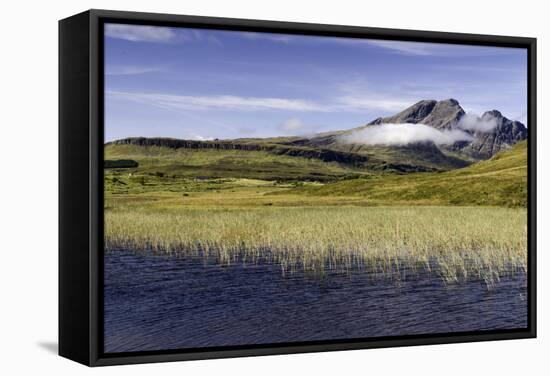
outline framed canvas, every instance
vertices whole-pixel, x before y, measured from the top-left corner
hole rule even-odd
[[[59,111],[60,141],[59,354],[90,366],[134,363],[525,338],[536,337],[536,256],[535,251],[536,39],[527,38],[95,10],[90,10],[59,22]]]

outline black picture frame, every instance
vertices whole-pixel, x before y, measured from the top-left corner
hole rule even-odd
[[[250,356],[435,344],[529,338],[536,337],[536,38],[467,34],[299,23],[99,10],[90,10],[59,21],[59,355],[90,366]],[[528,53],[528,228],[528,325],[526,329],[402,336],[365,339],[225,347],[200,349],[108,354],[103,353],[102,327],[103,245],[103,45],[102,23],[110,22],[231,30],[392,40],[526,48]]]

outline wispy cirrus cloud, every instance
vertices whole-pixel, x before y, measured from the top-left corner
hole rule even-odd
[[[410,55],[423,56],[429,56],[437,54],[442,52],[439,45],[433,44],[414,42],[393,41],[385,40],[369,40],[367,43],[372,46],[380,47],[386,49],[402,54]]]
[[[334,90],[339,93],[338,100],[343,107],[360,111],[367,110],[374,110],[382,112],[393,112],[400,111],[409,106],[417,102],[417,95],[409,90],[394,90],[390,88],[373,84],[363,77],[354,77],[351,79],[347,79],[336,84]],[[396,96],[396,92],[407,93]]]
[[[105,36],[109,38],[119,39],[134,42],[172,43],[197,41],[221,44],[221,43],[215,32],[206,32],[198,29],[176,28],[143,25],[115,24],[109,23],[105,25]]]
[[[287,44],[328,44],[355,47],[375,47],[382,48],[392,53],[419,57],[426,56],[460,57],[467,56],[490,56],[508,53],[507,49],[492,47],[468,45],[462,45],[439,43],[431,43],[408,41],[371,39],[361,38],[343,37],[311,36],[271,33],[255,32],[242,32],[238,34],[245,39],[254,40],[262,40]]]
[[[343,96],[338,98],[338,100],[341,104],[340,108],[343,110],[347,109],[351,111],[373,110],[386,111],[384,112],[400,111],[414,103],[414,101],[396,98],[396,99],[372,96]]]
[[[140,25],[116,24],[109,23],[105,25],[105,36],[107,37],[135,42],[163,42],[165,43],[173,41],[176,37],[176,33],[171,28],[165,27]]]
[[[155,105],[159,107],[188,110],[221,110],[244,111],[276,110],[297,111],[310,111],[320,112],[328,111],[321,105],[311,101],[300,99],[275,98],[267,97],[248,97],[228,95],[195,96],[152,93],[137,93],[114,91],[106,91],[111,97]]]
[[[401,55],[420,56],[459,57],[490,56],[497,56],[510,53],[509,49],[498,47],[494,47],[467,45],[461,45],[441,43],[431,43],[389,40],[365,40],[366,43],[372,46],[379,47]]]
[[[301,112],[323,112],[327,113],[340,112],[362,112],[371,110],[386,111],[384,112],[400,110],[414,103],[406,100],[392,99],[380,97],[354,96],[346,95],[320,100],[296,98],[261,97],[229,95],[215,95],[201,96],[155,93],[142,93],[118,91],[107,91],[106,93],[112,98],[148,104],[163,108],[197,111],[215,110],[236,111],[278,111]]]

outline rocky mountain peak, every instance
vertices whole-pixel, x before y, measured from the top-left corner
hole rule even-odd
[[[397,114],[393,116],[384,118],[378,118],[368,124],[368,125],[388,123],[419,123],[427,116],[432,112],[437,103],[437,100],[422,100],[409,107]]]
[[[437,102],[430,114],[425,118],[422,121],[423,124],[429,125],[438,129],[449,129],[454,127],[460,120],[465,114],[465,112],[459,104],[457,100],[451,98],[451,99],[444,100]]]
[[[442,102],[446,102],[450,105],[453,105],[458,106],[459,104],[459,103],[456,99],[452,98],[449,98],[449,99],[441,101]]]
[[[456,99],[450,98],[441,101],[431,100],[422,100],[395,115],[377,119],[366,125],[398,123],[420,123],[441,130],[459,129],[472,135],[473,141],[461,141],[451,145],[440,145],[441,149],[464,154],[470,158],[481,159],[486,159],[518,142],[527,138],[527,128],[520,122],[507,119],[500,111],[496,110],[487,111],[477,120],[486,124],[475,124],[465,128],[460,122],[466,114]]]
[[[459,103],[456,99],[451,98],[442,101],[430,100],[423,100],[418,102],[397,114],[393,116],[376,119],[367,125],[391,123],[420,123],[432,126],[439,129],[445,129],[452,128],[460,119],[465,113]]]
[[[497,110],[486,111],[482,116],[482,119],[495,118],[502,118],[503,116],[501,112]]]

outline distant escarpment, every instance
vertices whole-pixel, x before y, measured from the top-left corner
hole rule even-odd
[[[156,137],[152,138],[138,137],[131,137],[109,142],[105,145],[134,145],[146,147],[163,147],[175,149],[181,148],[190,149],[236,150],[245,151],[261,151],[273,154],[316,159],[326,162],[334,162],[351,167],[376,171],[386,171],[403,173],[433,171],[439,170],[438,166],[431,164],[419,164],[410,159],[398,157],[385,158],[381,156],[371,155],[347,151],[318,147],[312,145],[304,146],[287,139],[244,139],[203,141]]]
[[[257,143],[235,140],[209,141],[188,140],[168,138],[146,138],[138,137],[136,138],[129,138],[113,141],[112,144],[117,145],[129,144],[143,146],[149,146],[166,147],[176,149],[180,148],[193,149],[241,150],[248,151],[265,151],[281,155],[298,156],[302,157],[319,159],[326,162],[336,162],[354,165],[361,165],[367,163],[369,158],[365,156],[359,156],[352,153],[348,153],[325,149],[317,149],[301,147],[286,147],[283,145],[267,143]]]

